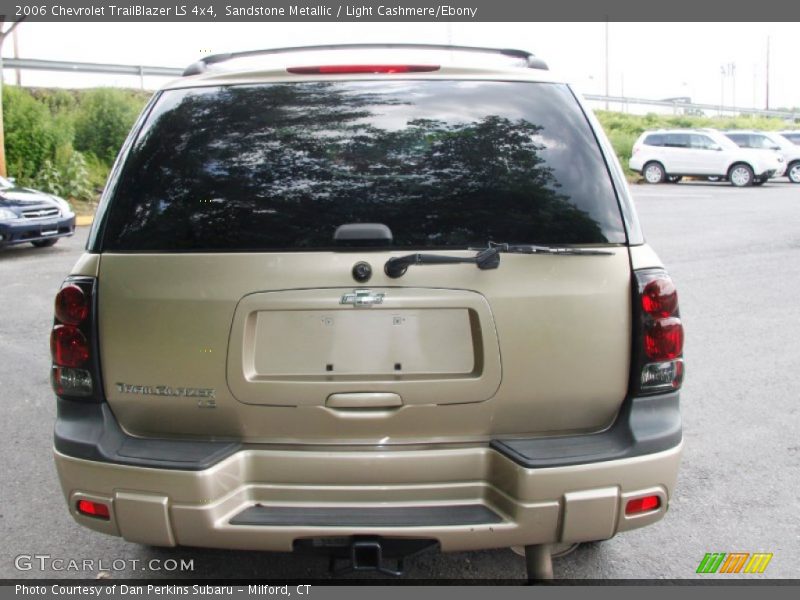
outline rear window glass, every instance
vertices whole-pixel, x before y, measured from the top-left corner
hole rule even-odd
[[[665,144],[663,145],[670,147],[685,148],[689,147],[689,136],[686,134],[667,134],[665,137]]]
[[[654,135],[649,135],[644,139],[644,144],[652,146],[664,146],[664,136],[660,134],[652,134]]]
[[[566,85],[532,83],[419,80],[415,81],[311,82],[233,86],[166,91],[160,95],[129,153],[109,205],[102,241],[102,249],[116,251],[227,251],[332,249],[335,228],[347,223],[383,223],[394,235],[390,247],[441,248],[485,246],[488,241],[516,243],[625,243],[625,236],[620,212],[607,168],[584,114]]]
[[[743,147],[750,147],[749,136],[742,134],[727,134],[727,137],[737,144],[738,146]]]

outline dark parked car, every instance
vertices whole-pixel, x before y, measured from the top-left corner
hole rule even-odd
[[[61,198],[32,189],[17,187],[13,180],[0,177],[0,249],[10,245],[30,242],[37,247],[45,247],[54,245],[59,238],[73,235],[75,226],[75,216],[69,204]]]

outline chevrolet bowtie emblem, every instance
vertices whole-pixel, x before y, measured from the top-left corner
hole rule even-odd
[[[368,289],[357,289],[352,292],[343,294],[340,300],[340,304],[349,304],[355,306],[369,306],[383,303],[384,293],[374,293]]]

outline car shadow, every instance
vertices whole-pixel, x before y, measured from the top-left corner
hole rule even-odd
[[[49,247],[35,247],[29,243],[19,244],[4,247],[0,247],[0,261],[10,261],[40,256],[47,257],[65,255],[70,253],[70,249],[65,246],[57,244]]]

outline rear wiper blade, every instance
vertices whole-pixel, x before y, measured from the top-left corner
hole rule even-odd
[[[556,246],[532,245],[514,245],[502,243],[489,242],[489,249],[504,253],[531,254],[564,255],[614,255],[611,251],[588,248]]]
[[[397,278],[405,274],[409,266],[414,265],[454,264],[461,263],[474,264],[480,269],[494,269],[499,266],[500,258],[498,249],[494,246],[482,250],[472,257],[462,257],[419,253],[398,257],[391,258],[385,263],[384,270],[387,276],[391,278]]]
[[[384,270],[387,276],[391,278],[398,278],[405,274],[409,266],[414,265],[455,264],[460,263],[474,264],[480,269],[496,269],[500,263],[500,253],[563,255],[613,255],[613,252],[589,248],[583,248],[535,245],[514,245],[489,242],[488,247],[481,250],[474,257],[461,257],[420,253],[391,258],[385,263]]]

